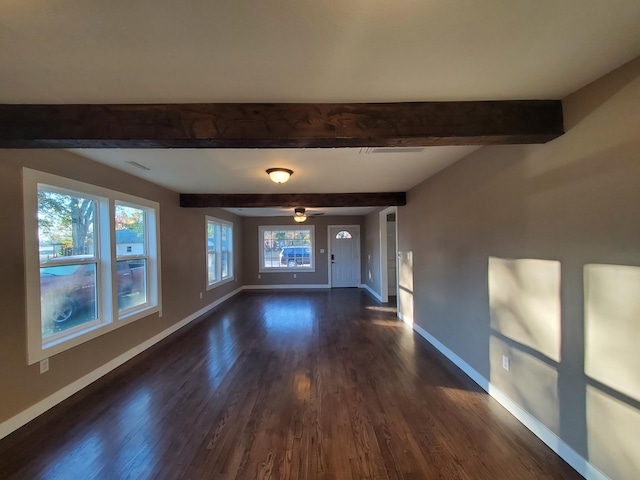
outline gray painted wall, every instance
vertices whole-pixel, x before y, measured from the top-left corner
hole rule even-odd
[[[122,172],[88,160],[63,150],[0,150],[0,223],[7,227],[0,239],[0,251],[4,252],[0,281],[3,308],[0,321],[0,423],[6,420],[147,340],[242,285],[242,264],[240,256],[236,256],[235,271],[238,280],[207,291],[206,284],[205,215],[215,216],[234,222],[234,248],[237,253],[241,250],[242,227],[239,217],[219,209],[185,209],[180,207],[178,194]],[[163,316],[151,315],[56,355],[50,361],[50,370],[44,375],[39,374],[39,364],[28,366],[26,361],[24,260],[23,252],[24,234],[22,187],[22,170],[23,166],[160,202],[161,271]]]
[[[399,251],[413,256],[410,278],[414,322],[429,332],[611,478],[624,479],[640,478],[638,443],[640,436],[640,361],[637,344],[640,334],[640,96],[640,58],[563,100],[567,134],[545,145],[488,147],[481,149],[408,192],[408,205],[399,209]],[[510,357],[511,371],[502,369],[502,355]]]

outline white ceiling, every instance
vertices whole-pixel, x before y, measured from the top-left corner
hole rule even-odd
[[[368,153],[371,149],[350,148],[332,149],[75,149],[76,153],[141,177],[180,193],[349,193],[406,191],[479,147],[429,147],[418,153],[401,149],[381,149],[385,153]],[[270,181],[265,169],[271,167],[284,167],[295,171],[286,184],[276,184]],[[131,165],[129,160],[149,168],[148,172]]]
[[[640,2],[636,0],[467,0],[445,1],[423,0],[282,0],[278,1],[256,0],[139,0],[131,2],[72,0],[5,0],[0,3],[0,103],[301,102],[336,102],[530,99],[561,98],[640,54]]]
[[[369,153],[372,149],[347,148],[335,149],[77,149],[73,151],[81,155],[140,177],[180,193],[226,193],[230,194],[247,193],[354,193],[377,192],[404,192],[478,148],[473,146],[451,147],[429,147],[417,153],[409,149],[379,149],[384,153]],[[279,216],[293,213],[291,209],[229,209],[234,213],[243,216]],[[266,173],[266,168],[283,167],[295,171],[286,184],[274,184]],[[322,208],[315,211],[333,215],[364,215],[370,212],[371,208]],[[150,169],[143,170],[126,162],[135,162]]]
[[[436,1],[340,0],[309,1],[221,0],[106,2],[79,0],[6,0],[0,3],[0,103],[340,102],[365,102],[529,99],[560,99],[640,54],[640,0],[482,0]],[[394,153],[361,155],[358,149],[298,150],[77,150],[81,154],[184,193],[311,193],[404,191],[472,151],[464,147],[430,147],[420,154]],[[277,186],[268,181],[264,169],[276,166],[290,167],[296,172],[288,184]],[[151,168],[141,171],[125,163],[131,159]]]

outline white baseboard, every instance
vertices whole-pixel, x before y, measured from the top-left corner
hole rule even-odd
[[[413,329],[459,368],[492,397],[505,408],[525,426],[587,480],[610,480],[603,473],[574,450],[553,432],[530,413],[512,400],[461,358],[421,327],[413,322]]]
[[[369,285],[365,284],[361,284],[360,283],[359,288],[364,289],[370,294],[377,300],[381,303],[382,303],[382,299],[381,295],[374,291]]]
[[[331,287],[327,284],[278,284],[268,285],[246,285],[241,288],[244,290],[267,290],[290,289],[327,289]]]
[[[0,424],[0,440],[53,407],[89,385],[100,378],[188,324],[209,311],[242,291],[241,287],[222,297],[133,348],[120,355],[107,363],[80,378]]]

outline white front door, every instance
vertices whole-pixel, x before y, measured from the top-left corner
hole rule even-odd
[[[331,287],[358,287],[360,282],[360,226],[329,226],[329,235],[330,239],[329,244],[330,247]]]

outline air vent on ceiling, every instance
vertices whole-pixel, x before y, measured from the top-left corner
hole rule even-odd
[[[424,151],[426,147],[361,147],[359,154],[367,154],[390,153],[394,154],[405,153],[420,153]]]
[[[125,163],[142,170],[148,171],[151,169],[141,164],[135,161],[126,161]]]

